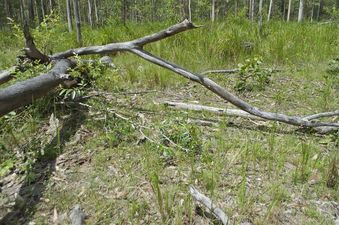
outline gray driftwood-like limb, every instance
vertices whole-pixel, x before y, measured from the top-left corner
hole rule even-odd
[[[252,115],[242,110],[236,109],[225,109],[207,106],[194,104],[190,104],[186,103],[178,102],[164,101],[163,103],[167,106],[178,109],[183,109],[197,111],[205,111],[223,115],[239,117],[249,119],[259,120],[263,120],[262,118],[255,116]]]
[[[217,219],[221,221],[223,225],[230,225],[228,217],[220,208],[216,207],[210,199],[206,196],[198,191],[195,187],[191,186],[188,188],[190,189],[190,193],[195,200],[204,206],[207,210],[207,212],[212,213],[215,217]]]
[[[9,69],[2,71],[0,71],[0,85],[5,83],[9,81],[14,78],[14,75],[13,75],[17,67],[15,66],[11,67]]]
[[[73,209],[72,209],[70,214],[69,216],[71,220],[72,225],[83,225],[85,220],[87,216],[83,210],[81,208],[79,204],[75,205]]]
[[[123,42],[117,43],[113,43],[105,45],[97,46],[84,47],[75,49],[71,49],[64,52],[57,53],[50,56],[50,58],[55,59],[67,58],[76,55],[102,54],[115,52],[122,51],[128,51],[135,48],[142,48],[144,45],[161,40],[187,30],[197,28],[194,24],[187,20],[185,20],[182,22],[177,24],[157,33],[146,36],[142,38],[136,39],[132,41]]]
[[[232,74],[240,72],[240,69],[236,68],[234,69],[221,69],[213,70],[209,70],[202,72],[201,71],[201,75],[211,74],[213,73],[217,73],[221,74],[223,73],[228,74]],[[279,69],[271,69],[272,72],[280,72],[283,70]],[[271,70],[267,68],[266,68],[266,70]],[[250,71],[253,71],[253,69],[250,69]]]
[[[311,115],[303,117],[303,119],[310,120],[312,120],[326,117],[330,117],[339,116],[339,110],[335,110],[337,111],[329,112],[325,112]]]
[[[70,78],[69,77],[66,72],[75,65],[71,60],[64,59],[57,62],[53,68],[48,73],[42,74],[38,76],[15,84],[0,90],[0,116],[4,115],[9,112],[20,107],[31,103],[35,100],[47,94],[51,90],[63,82]]]
[[[168,62],[141,49],[130,49],[131,52],[139,56],[144,59],[162,67],[172,71],[188,79],[198,83],[202,85],[220,97],[252,115],[260,117],[267,120],[276,121],[286,123],[292,125],[306,127],[313,127],[326,126],[339,127],[339,123],[332,123],[313,121],[309,121],[297,116],[290,116],[283,114],[263,111],[249,104],[233,94],[212,80],[199,74],[195,74],[173,63]]]

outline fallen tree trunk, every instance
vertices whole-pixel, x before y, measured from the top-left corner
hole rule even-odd
[[[31,103],[35,100],[43,96],[63,82],[69,79],[69,76],[66,74],[68,70],[74,66],[74,63],[70,60],[64,59],[57,62],[53,68],[48,73],[42,74],[38,76],[15,84],[3,89],[0,89],[0,117],[11,111]]]

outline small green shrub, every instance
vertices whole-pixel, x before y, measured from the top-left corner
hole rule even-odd
[[[265,69],[261,67],[262,63],[262,57],[255,57],[250,59],[246,59],[244,64],[239,64],[238,66],[240,71],[239,72],[239,77],[236,82],[235,87],[236,91],[243,91],[260,90],[264,90],[266,86],[270,83],[270,78],[272,71],[271,69]]]

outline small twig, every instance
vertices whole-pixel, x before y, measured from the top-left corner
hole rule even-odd
[[[213,73],[217,73],[222,74],[220,73],[232,74],[240,72],[240,69],[236,68],[234,69],[225,69],[209,70],[199,73],[202,75],[210,74]],[[284,70],[280,69],[276,69],[262,68],[265,70],[271,70],[271,72],[280,72]],[[248,70],[251,71],[253,71],[253,69]]]
[[[195,187],[191,186],[188,188],[190,189],[190,193],[195,200],[203,205],[207,210],[207,212],[212,213],[215,218],[221,221],[223,225],[230,225],[228,216],[219,208],[214,205],[211,200],[211,199],[206,196],[198,191]]]

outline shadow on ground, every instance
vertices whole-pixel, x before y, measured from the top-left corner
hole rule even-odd
[[[55,136],[53,139],[44,149],[46,153],[49,151],[55,151],[48,155],[48,157],[43,157],[37,160],[32,167],[32,169],[30,172],[36,175],[34,181],[27,179],[25,180],[18,193],[15,204],[12,211],[6,214],[0,221],[0,225],[10,225],[27,224],[35,213],[37,204],[40,202],[41,197],[42,197],[48,181],[55,170],[55,165],[57,157],[63,152],[65,145],[77,131],[83,123],[86,118],[85,116],[85,112],[81,110],[72,110],[70,117],[63,122],[63,126],[60,130],[59,135]]]

